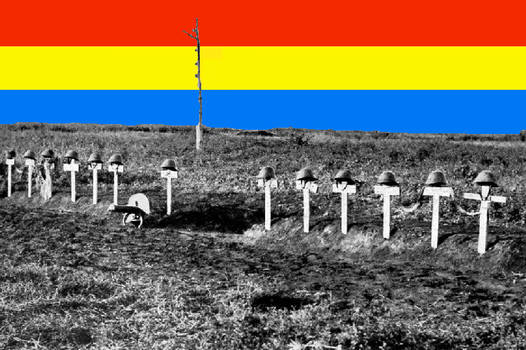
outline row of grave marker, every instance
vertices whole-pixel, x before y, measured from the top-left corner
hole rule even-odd
[[[79,170],[79,158],[76,151],[68,151],[64,157],[63,170],[71,172],[71,201],[76,203],[76,174]],[[167,214],[171,215],[171,200],[172,196],[171,192],[172,188],[171,179],[177,177],[178,172],[175,166],[175,161],[172,159],[166,159],[161,165],[161,177],[167,178]],[[88,160],[88,166],[93,174],[93,195],[92,200],[93,204],[97,204],[98,200],[98,171],[102,169],[103,162],[99,153],[92,153]],[[114,173],[113,205],[118,205],[118,174],[124,171],[122,156],[118,154],[113,154],[108,161],[109,165],[108,170]],[[28,168],[28,179],[27,192],[29,199],[32,195],[32,176],[33,170],[36,164],[36,155],[33,151],[28,151],[24,154],[25,164]],[[8,167],[8,197],[12,196],[12,167],[15,163],[16,152],[12,151],[6,153],[6,163]],[[42,152],[43,164],[46,173],[50,175],[50,171],[54,166],[54,152],[48,149]],[[49,196],[51,196],[51,188],[48,189]]]
[[[481,194],[465,193],[463,198],[481,201],[478,252],[482,255],[486,250],[488,219],[488,211],[492,202],[505,203],[507,197],[497,196],[490,196],[491,188],[497,186],[494,175],[488,171],[482,171],[473,182],[481,187]],[[440,197],[454,197],[453,189],[447,186],[444,174],[439,171],[434,171],[428,177],[423,195],[432,197],[432,215],[431,246],[436,250],[438,243]],[[391,227],[391,196],[400,195],[400,188],[392,172],[386,171],[379,176],[374,192],[383,196],[383,237],[389,240]],[[341,170],[334,177],[333,192],[341,194],[341,230],[343,234],[347,234],[348,224],[348,194],[356,194],[356,186],[349,170]],[[302,168],[296,175],[296,189],[303,191],[303,222],[304,232],[308,233],[310,224],[310,193],[317,193],[318,187],[311,168]],[[259,186],[264,188],[265,194],[265,230],[271,230],[271,188],[277,188],[277,182],[274,169],[270,167],[263,167],[257,177]],[[161,165],[161,177],[167,178],[167,214],[171,215],[172,189],[171,180],[179,175],[174,159],[166,159]],[[76,151],[68,151],[64,158],[63,170],[71,172],[71,201],[76,202],[76,174],[79,170],[79,158]],[[114,173],[114,187],[113,204],[118,206],[118,173],[122,173],[124,169],[122,158],[119,154],[115,154],[110,157],[108,170]],[[93,204],[97,204],[98,171],[102,169],[103,162],[99,153],[92,153],[88,160],[89,168],[93,173]],[[36,155],[32,151],[28,151],[24,154],[25,164],[28,168],[28,197],[31,197],[32,175],[36,160]],[[6,162],[8,169],[8,198],[12,195],[12,181],[11,174],[16,155],[15,151],[8,151]],[[48,170],[53,166],[54,152],[48,149],[41,154],[44,168]]]
[[[476,193],[463,193],[465,199],[477,200],[481,202],[479,213],[480,217],[478,251],[482,255],[487,249],[488,212],[492,202],[501,203],[506,203],[506,197],[490,195],[491,187],[498,187],[494,175],[489,171],[485,170],[478,174],[474,182],[481,190],[480,194]],[[452,188],[447,186],[444,174],[440,171],[433,171],[428,178],[422,195],[432,197],[432,212],[431,245],[434,250],[438,247],[440,204],[440,197],[454,197],[454,192]],[[383,198],[383,237],[389,240],[391,228],[391,196],[400,196],[400,188],[392,172],[386,171],[381,174],[374,189],[375,194],[380,194]],[[357,193],[356,186],[349,170],[341,170],[334,177],[333,192],[341,194],[341,232],[346,235],[348,228],[348,207],[347,203],[348,195]],[[304,208],[303,222],[304,232],[309,233],[310,215],[310,193],[316,193],[318,189],[312,170],[308,168],[302,168],[296,175],[296,189],[303,191],[303,204]],[[265,230],[271,230],[271,220],[270,187],[277,187],[274,170],[269,167],[263,167],[257,177],[259,186],[265,188]]]

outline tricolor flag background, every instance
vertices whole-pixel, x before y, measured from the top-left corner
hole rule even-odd
[[[11,123],[24,121],[188,125],[197,123],[198,113],[195,42],[182,32],[192,30],[198,17],[202,45],[203,123],[208,126],[253,129],[284,127],[348,130],[372,130],[411,132],[514,133],[526,128],[526,6],[524,1],[423,0],[379,1],[181,1],[171,0],[129,1],[116,0],[66,1],[31,1],[3,1],[0,5],[0,123]]]

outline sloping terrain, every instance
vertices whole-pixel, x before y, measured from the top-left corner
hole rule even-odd
[[[302,253],[264,247],[252,238],[243,235],[202,233],[166,228],[149,228],[137,230],[116,225],[115,217],[101,217],[73,212],[62,212],[1,205],[0,216],[2,254],[0,280],[2,292],[0,339],[3,348],[44,347],[50,348],[83,346],[97,348],[280,348],[310,344],[341,345],[345,348],[396,348],[401,346],[416,348],[487,347],[507,348],[524,344],[526,278],[522,274],[489,273],[434,264],[432,259],[412,260],[381,256],[338,258],[327,249],[311,249]]]
[[[526,229],[524,166],[526,146],[517,140],[486,136],[480,139],[355,133],[272,130],[270,135],[240,134],[236,131],[206,129],[207,152],[195,156],[191,129],[97,130],[95,126],[60,127],[3,127],[2,149],[15,148],[20,156],[28,147],[36,151],[53,146],[59,155],[74,147],[85,160],[92,150],[101,151],[106,159],[116,151],[125,157],[125,172],[121,179],[120,203],[138,191],[150,197],[153,212],[141,230],[120,226],[120,216],[106,212],[112,198],[112,176],[101,171],[99,205],[91,205],[90,172],[82,165],[77,185],[79,197],[75,204],[69,201],[69,175],[58,169],[54,175],[55,194],[49,202],[25,197],[25,173],[14,173],[15,196],[0,199],[0,347],[8,349],[29,348],[241,349],[366,348],[524,348],[526,344]],[[408,214],[398,209],[414,203],[428,173],[437,168],[443,169],[457,194],[476,191],[471,182],[480,170],[490,168],[499,175],[498,194],[509,196],[509,203],[492,207],[488,252],[481,257],[477,253],[478,218],[462,215],[447,199],[442,202],[441,234],[437,251],[430,249],[430,205]],[[402,186],[402,197],[394,200],[393,237],[387,241],[381,237],[381,202],[371,191],[378,174],[385,169],[394,170]],[[349,235],[339,233],[339,196],[330,193],[331,177],[340,167],[350,168],[359,182],[359,192],[349,200]],[[320,193],[312,196],[311,233],[302,233],[302,199],[293,186],[294,172],[309,164],[320,178]],[[273,230],[263,232],[263,197],[253,179],[262,165],[275,166],[280,186],[273,194]],[[158,169],[163,158],[176,158],[181,176],[174,183],[174,214],[166,217],[165,188]],[[467,210],[476,210],[476,204],[456,199]],[[6,168],[0,168],[3,181]]]

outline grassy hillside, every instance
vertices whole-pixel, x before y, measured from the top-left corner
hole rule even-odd
[[[133,127],[74,125],[23,125],[1,126],[0,150],[15,149],[20,156],[29,148],[39,153],[46,148],[53,148],[58,156],[70,149],[77,150],[84,163],[79,174],[79,191],[89,195],[91,175],[85,162],[92,151],[100,151],[106,161],[115,152],[123,155],[126,170],[121,180],[124,191],[153,191],[152,195],[162,196],[164,182],[159,175],[159,164],[166,158],[176,158],[181,175],[175,184],[178,194],[219,194],[227,199],[230,195],[243,194],[249,202],[256,191],[254,177],[262,165],[274,166],[280,182],[276,203],[285,207],[297,203],[297,194],[294,188],[294,176],[296,171],[305,166],[311,166],[320,180],[321,194],[313,199],[318,207],[325,209],[338,202],[338,197],[330,193],[331,179],[339,168],[348,168],[362,184],[357,201],[369,201],[378,175],[385,170],[394,171],[402,187],[401,201],[405,204],[413,201],[430,171],[437,169],[445,171],[450,183],[458,193],[475,190],[472,181],[478,172],[485,169],[493,170],[499,178],[500,187],[496,192],[510,197],[509,205],[496,206],[493,217],[503,223],[524,224],[526,219],[526,184],[524,180],[526,152],[526,143],[519,142],[518,135],[474,136],[464,140],[463,136],[433,135],[405,135],[380,133],[318,131],[305,131],[290,129],[271,130],[272,136],[257,136],[227,129],[206,129],[206,151],[197,157],[194,148],[194,133],[191,127]],[[69,176],[58,168],[54,178],[59,190],[68,190]],[[25,186],[25,174],[15,176],[16,190],[22,191]],[[102,171],[101,186],[112,186],[111,174]],[[0,172],[5,179],[5,165]]]
[[[372,132],[348,132],[277,129],[265,133],[222,129],[206,129],[203,154],[195,154],[193,127],[16,124],[0,126],[2,150],[15,149],[20,157],[28,148],[38,153],[50,147],[60,156],[70,149],[77,150],[83,162],[77,183],[78,203],[69,202],[69,175],[57,169],[54,180],[56,195],[48,202],[25,198],[26,174],[14,174],[15,196],[0,199],[0,347],[8,349],[32,348],[155,349],[378,349],[523,348],[526,343],[526,262],[526,189],[525,176],[526,144],[515,135],[409,135]],[[430,205],[408,214],[398,208],[414,203],[430,170],[442,169],[457,193],[477,191],[472,182],[479,170],[490,169],[498,175],[500,187],[494,192],[509,197],[509,203],[492,206],[488,252],[480,258],[476,251],[478,218],[462,215],[452,203],[443,200],[439,249],[430,249]],[[120,199],[123,203],[131,193],[146,192],[154,209],[142,230],[120,226],[120,217],[105,211],[112,200],[113,177],[104,170],[100,177],[100,205],[91,205],[91,175],[85,162],[91,151],[100,151],[106,161],[112,153],[122,153],[125,163]],[[382,170],[395,171],[404,195],[394,200],[393,238],[386,242],[381,236],[381,202],[371,189]],[[359,193],[349,198],[349,235],[339,234],[340,197],[331,192],[332,178],[339,168],[349,168],[359,183]],[[311,166],[320,181],[320,193],[312,196],[311,233],[302,233],[302,197],[294,188],[294,172],[305,166]],[[263,195],[256,187],[255,176],[264,164],[275,167],[280,186],[273,194],[273,230],[263,232]],[[164,158],[176,158],[180,174],[174,185],[174,214],[165,216],[165,184],[158,171]],[[5,197],[5,165],[0,166],[1,192]],[[466,210],[476,210],[476,203],[457,199]]]

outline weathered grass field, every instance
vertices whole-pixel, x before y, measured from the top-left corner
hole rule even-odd
[[[0,235],[0,349],[336,349],[431,349],[470,348],[521,349],[526,347],[526,144],[516,136],[419,135],[279,129],[266,136],[223,129],[206,129],[203,154],[195,157],[193,128],[20,124],[0,127],[0,150],[15,149],[19,157],[29,148],[38,153],[50,147],[59,155],[75,148],[84,161],[77,179],[78,202],[69,202],[69,175],[57,169],[54,181],[55,196],[48,202],[25,198],[26,174],[14,173],[14,197],[6,199],[5,165],[1,165]],[[414,202],[430,170],[443,169],[457,194],[476,191],[471,182],[479,171],[490,168],[498,175],[500,186],[495,192],[509,197],[509,203],[491,207],[488,252],[480,258],[477,253],[478,217],[465,216],[443,199],[439,246],[435,252],[430,247],[430,205],[408,215],[395,209]],[[91,206],[91,173],[84,162],[92,151],[100,151],[107,160],[112,153],[122,153],[126,170],[121,180],[120,202],[125,202],[132,193],[143,192],[150,198],[154,211],[141,230],[120,226],[120,216],[105,211],[112,200],[112,175],[104,171],[99,174],[99,205]],[[381,202],[371,189],[382,170],[394,170],[402,187],[402,196],[394,200],[394,231],[389,242],[381,238]],[[358,195],[349,196],[349,235],[339,233],[340,196],[331,193],[331,177],[341,168],[349,168],[360,183]],[[302,199],[293,182],[296,170],[310,165],[320,179],[320,193],[311,196],[312,210],[311,233],[302,232]],[[273,231],[263,232],[263,194],[256,189],[255,176],[264,164],[275,167],[281,187],[273,192]],[[165,180],[160,177],[159,166],[164,158],[177,158],[180,177],[174,183],[173,215],[165,217]],[[456,199],[465,209],[476,210],[476,202]]]

